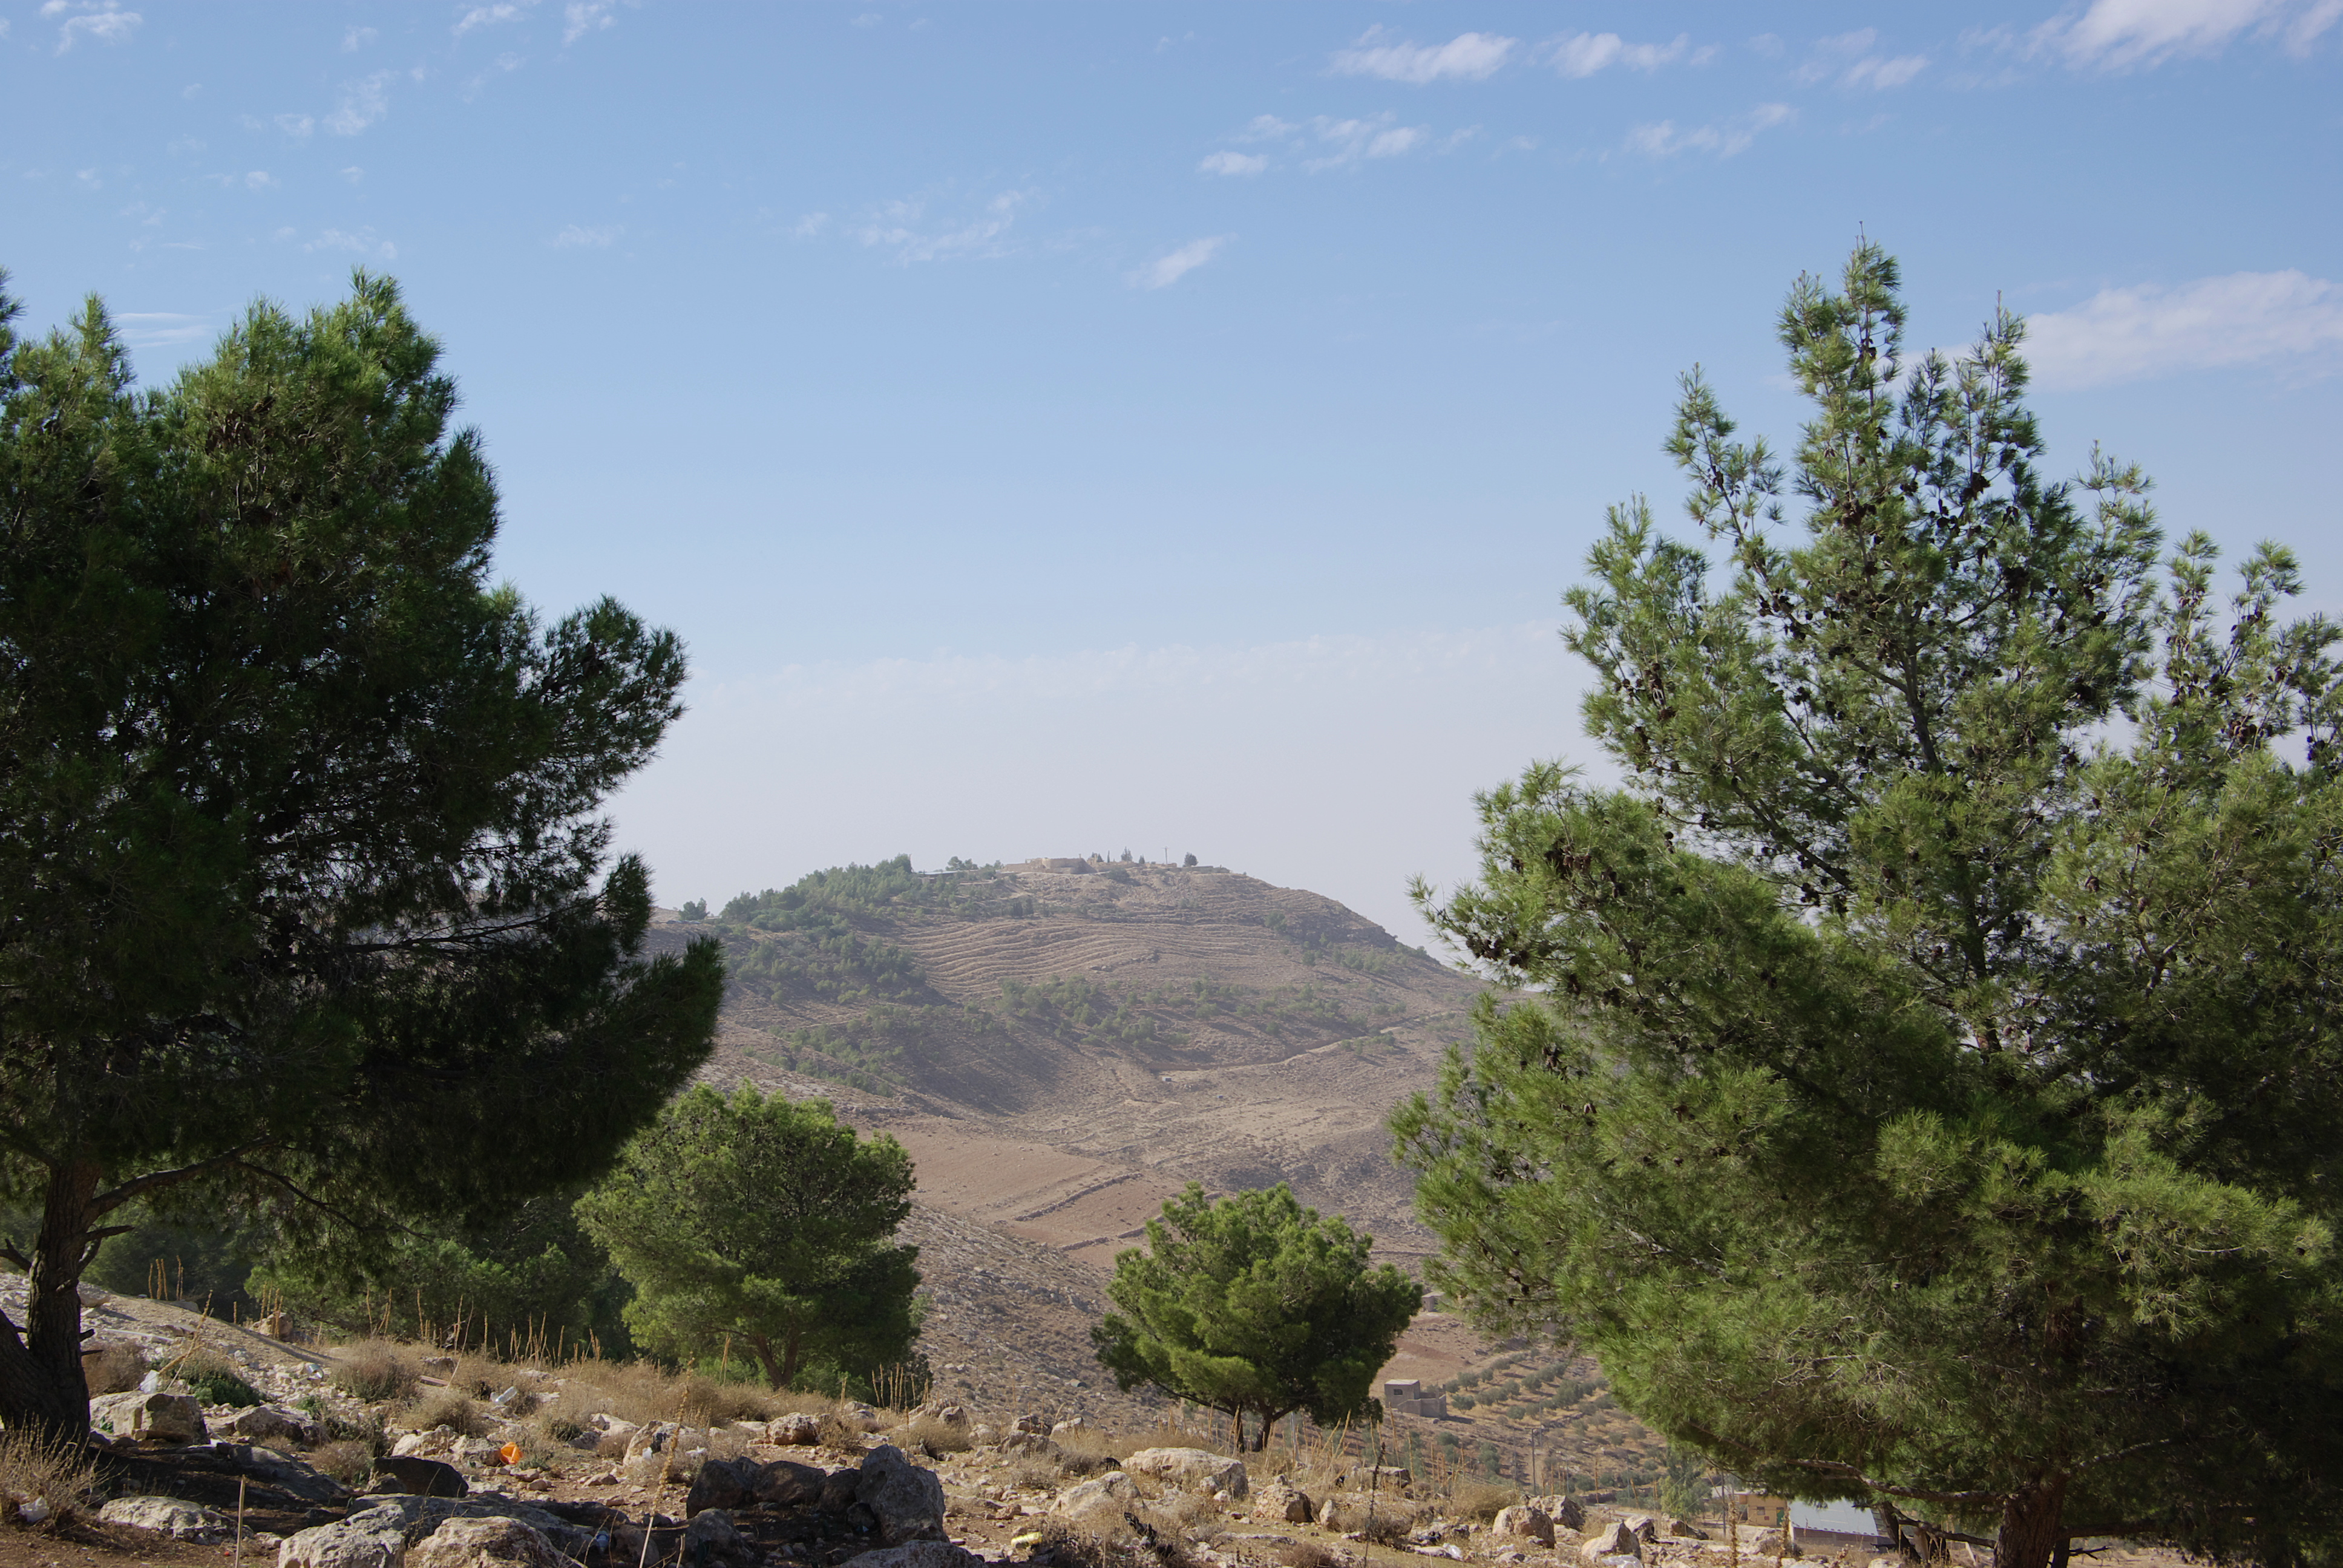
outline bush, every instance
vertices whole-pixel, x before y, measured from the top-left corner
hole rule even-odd
[[[365,1485],[370,1478],[376,1452],[375,1445],[362,1439],[347,1438],[327,1442],[308,1454],[308,1462],[313,1468],[354,1490]]]
[[[428,1432],[445,1424],[461,1436],[478,1437],[487,1435],[488,1425],[484,1413],[472,1400],[452,1390],[439,1392],[418,1404],[403,1418],[403,1423],[414,1431]]]
[[[262,1395],[224,1355],[205,1346],[187,1352],[172,1367],[173,1375],[186,1383],[191,1392],[206,1405],[252,1406],[265,1402]]]
[[[378,1342],[367,1342],[344,1349],[332,1381],[353,1397],[368,1403],[402,1400],[413,1395],[417,1384],[417,1372],[394,1347]]]

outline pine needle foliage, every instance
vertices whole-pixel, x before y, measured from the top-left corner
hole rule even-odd
[[[1622,1405],[1717,1466],[1797,1497],[1864,1499],[1996,1535],[2002,1568],[2042,1568],[2079,1535],[2138,1535],[2276,1564],[2327,1560],[2343,1519],[2343,1288],[2333,1237],[2342,1183],[2343,799],[2334,627],[2278,615],[2298,574],[2284,548],[2256,549],[2226,610],[2216,602],[2214,548],[2192,534],[2166,560],[2140,470],[2097,457],[2078,482],[2045,478],[2016,317],[1998,313],[1970,352],[1907,357],[1895,262],[1865,245],[1835,286],[1801,279],[1779,322],[1795,377],[1816,409],[1788,464],[1737,434],[1697,371],[1686,378],[1668,448],[1690,479],[1689,514],[1722,561],[1662,534],[1641,500],[1613,509],[1564,637],[1595,673],[1586,725],[1626,776],[1612,789],[1546,763],[1482,798],[1479,879],[1423,907],[1508,988],[1479,1010],[1474,1043],[1394,1123],[1444,1253],[1432,1273],[1491,1329],[1543,1332],[1598,1354]]]
[[[610,862],[603,799],[649,756],[679,708],[682,647],[608,598],[548,624],[490,574],[497,490],[476,433],[450,427],[457,390],[389,282],[359,274],[347,300],[303,317],[261,304],[166,388],[143,391],[100,304],[45,339],[17,338],[0,297],[0,1205],[38,1216],[0,1248],[32,1281],[25,1322],[0,1322],[0,1421],[77,1440],[86,1424],[75,1283],[96,1249],[143,1200],[234,1212],[265,1206],[287,1234],[319,1221],[386,1231],[404,1217],[482,1223],[529,1196],[588,1179],[707,1055],[723,977],[714,944],[648,959],[649,872],[632,858]]]

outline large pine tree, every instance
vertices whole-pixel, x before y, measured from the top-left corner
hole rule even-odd
[[[1906,358],[1895,263],[1865,246],[1835,287],[1802,279],[1780,318],[1794,375],[1816,408],[1789,467],[1739,439],[1698,373],[1687,378],[1669,449],[1691,478],[1690,514],[1725,565],[1661,535],[1641,502],[1614,509],[1565,638],[1596,675],[1584,716],[1625,782],[1602,789],[1554,765],[1483,797],[1482,875],[1428,911],[1512,990],[1481,1010],[1476,1043],[1395,1124],[1446,1255],[1436,1274],[1490,1324],[1571,1339],[1599,1354],[1623,1404],[1724,1467],[1797,1496],[1882,1502],[1997,1538],[2001,1568],[2040,1568],[2081,1534],[2145,1535],[2284,1564],[2332,1549],[2343,1511],[2343,1280],[2332,1238],[2343,1186],[2343,879],[2335,628],[2276,616],[2297,575],[2285,550],[2261,547],[2226,612],[2215,602],[2212,546],[2192,534],[2162,573],[2141,475],[2099,458],[2077,484],[2045,478],[2015,317],[1998,315],[1970,354]]]
[[[548,625],[488,577],[498,499],[476,436],[448,428],[456,391],[388,282],[360,276],[347,302],[300,319],[263,305],[166,389],[144,393],[96,301],[66,333],[22,342],[0,297],[0,1199],[37,1219],[0,1248],[32,1281],[25,1322],[0,1320],[0,1421],[76,1435],[85,1429],[77,1277],[135,1199],[268,1202],[294,1228],[308,1214],[377,1225],[397,1216],[478,1222],[595,1173],[707,1055],[722,979],[714,946],[646,960],[649,877],[631,858],[610,863],[600,801],[650,753],[679,709],[682,648],[608,599]]]

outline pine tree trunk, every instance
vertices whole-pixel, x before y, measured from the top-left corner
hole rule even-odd
[[[2063,1523],[2063,1507],[2067,1478],[2056,1474],[2021,1489],[2006,1502],[1995,1547],[1995,1568],[2048,1568],[2054,1555],[2066,1539]]]
[[[100,1176],[96,1166],[84,1163],[52,1168],[45,1200],[42,1224],[34,1253],[25,1323],[0,1330],[0,1420],[12,1428],[32,1428],[49,1437],[80,1445],[88,1432],[87,1390],[81,1362],[81,1317],[78,1284],[93,1221],[91,1209]]]

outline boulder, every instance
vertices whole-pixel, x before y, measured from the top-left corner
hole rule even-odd
[[[1070,1486],[1051,1503],[1050,1512],[1072,1525],[1093,1535],[1109,1535],[1121,1528],[1130,1513],[1141,1502],[1140,1494],[1128,1474],[1117,1471]]]
[[[754,1543],[737,1528],[729,1511],[721,1509],[709,1509],[693,1517],[684,1534],[685,1559],[695,1563],[710,1559],[720,1561],[747,1561],[758,1556]]]
[[[1634,1514],[1626,1517],[1624,1522],[1627,1529],[1635,1533],[1641,1542],[1648,1544],[1657,1542],[1660,1533],[1657,1522],[1649,1514]]]
[[[1795,1530],[1787,1537],[1779,1528],[1769,1528],[1759,1533],[1747,1547],[1747,1552],[1754,1556],[1770,1558],[1777,1555],[1791,1558],[1800,1557],[1802,1553],[1795,1540]]]
[[[828,1514],[841,1515],[853,1506],[861,1478],[860,1468],[848,1468],[830,1472],[825,1476],[817,1504],[820,1511]]]
[[[1642,1561],[1642,1538],[1623,1522],[1614,1522],[1589,1536],[1579,1546],[1579,1554],[1585,1563],[1594,1563],[1608,1558],[1624,1557]]]
[[[767,1441],[776,1445],[786,1446],[811,1446],[820,1443],[821,1424],[818,1416],[800,1412],[783,1416],[769,1422]]]
[[[1492,1534],[1500,1539],[1534,1542],[1539,1545],[1552,1547],[1554,1543],[1554,1527],[1551,1517],[1543,1510],[1532,1505],[1517,1504],[1501,1509],[1495,1516],[1491,1528]]]
[[[1054,1439],[1062,1439],[1089,1430],[1087,1422],[1079,1415],[1053,1423],[1048,1434]]]
[[[999,1448],[1002,1453],[1029,1454],[1050,1457],[1058,1453],[1057,1446],[1047,1435],[1021,1431],[1009,1432],[1000,1440]]]
[[[1530,1504],[1544,1511],[1558,1529],[1581,1530],[1585,1526],[1586,1517],[1584,1506],[1576,1499],[1556,1495],[1529,1499]]]
[[[793,1507],[820,1502],[828,1476],[820,1468],[782,1459],[760,1465],[752,1489],[753,1500],[760,1505],[781,1507]]]
[[[846,1560],[845,1568],[979,1568],[987,1560],[947,1542],[921,1542],[862,1553]]]
[[[895,1546],[917,1541],[943,1539],[946,1503],[941,1482],[933,1472],[913,1464],[893,1445],[881,1443],[864,1455],[855,1495],[856,1503],[871,1511],[883,1545]]]
[[[103,1396],[90,1402],[91,1426],[118,1437],[131,1437],[157,1442],[185,1444],[205,1442],[208,1434],[200,1402],[187,1394],[142,1392]]]
[[[1018,1432],[1038,1435],[1047,1435],[1051,1424],[1047,1419],[1041,1415],[1030,1413],[1017,1417],[1013,1429]]]
[[[1251,1517],[1255,1523],[1308,1523],[1314,1518],[1315,1507],[1309,1497],[1280,1478],[1272,1480],[1254,1492]]]
[[[691,1483],[683,1508],[688,1520],[709,1510],[729,1511],[752,1503],[760,1468],[753,1460],[708,1460]]]
[[[1670,1538],[1705,1541],[1709,1538],[1705,1533],[1691,1522],[1679,1517],[1671,1516],[1664,1522],[1664,1533]]]
[[[527,1523],[511,1518],[449,1518],[407,1551],[407,1568],[487,1568],[490,1565],[509,1565],[513,1568],[567,1568],[567,1561],[540,1531]]]
[[[1148,1476],[1183,1491],[1206,1494],[1223,1492],[1232,1500],[1246,1497],[1250,1487],[1242,1462],[1193,1448],[1161,1448],[1138,1451],[1123,1462],[1122,1469],[1131,1473]]]
[[[197,1504],[164,1496],[143,1495],[119,1498],[106,1503],[98,1512],[98,1520],[104,1523],[134,1527],[202,1544],[212,1544],[232,1538],[235,1527],[231,1518]]]
[[[431,1497],[458,1499],[468,1496],[468,1485],[462,1473],[447,1462],[415,1455],[396,1453],[375,1460],[374,1466],[377,1487],[382,1491]]]
[[[322,1442],[325,1434],[318,1423],[300,1412],[267,1404],[241,1408],[216,1422],[207,1423],[214,1437],[246,1443],[285,1443],[307,1447]]]
[[[450,1520],[513,1519],[536,1530],[556,1553],[582,1561],[592,1545],[593,1533],[568,1523],[547,1511],[497,1495],[471,1498],[397,1496],[381,1498],[339,1523],[302,1530],[279,1545],[278,1568],[405,1568],[407,1554],[415,1543],[433,1534]]]

